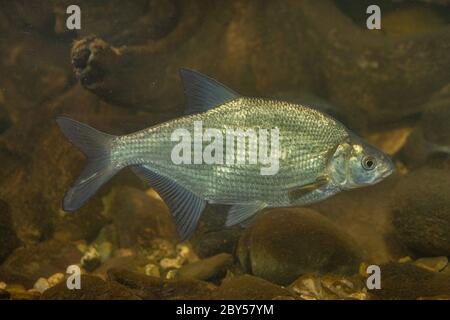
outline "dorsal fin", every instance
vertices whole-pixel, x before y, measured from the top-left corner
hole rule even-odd
[[[240,95],[217,81],[205,75],[193,70],[183,68],[179,70],[187,102],[186,110],[185,114],[201,113],[209,110],[228,101],[232,100],[240,96]]]

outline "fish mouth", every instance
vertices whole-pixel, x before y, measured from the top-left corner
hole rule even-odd
[[[387,164],[386,165],[386,170],[381,174],[381,178],[383,179],[389,176],[394,172],[395,172],[396,168],[395,164],[394,163],[390,157],[386,157],[385,159]]]

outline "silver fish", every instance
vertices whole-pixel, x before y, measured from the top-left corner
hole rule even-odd
[[[229,226],[247,221],[263,208],[300,206],[323,200],[343,190],[361,187],[377,183],[392,173],[395,167],[389,157],[376,148],[366,143],[333,118],[312,108],[277,100],[244,97],[207,76],[188,69],[181,69],[180,72],[187,99],[187,115],[128,135],[114,136],[100,132],[86,125],[64,117],[56,119],[60,129],[73,144],[83,151],[87,158],[87,165],[64,198],[63,206],[66,211],[73,211],[79,208],[107,181],[120,170],[129,166],[158,192],[171,210],[181,239],[187,239],[194,231],[201,214],[207,203],[232,204],[225,224]],[[267,147],[267,152],[278,151],[278,170],[274,175],[264,175],[261,170],[268,164],[244,162],[238,163],[222,161],[211,163],[198,162],[190,163],[174,163],[172,154],[175,144],[172,134],[177,130],[183,130],[193,136],[204,133],[207,128],[213,128],[224,135],[230,130],[242,130],[239,137],[246,139],[245,131],[251,129],[278,129],[278,146]],[[222,150],[222,160],[227,156],[225,150],[243,155],[237,144],[226,141]],[[202,123],[200,131],[195,129],[195,123]],[[194,144],[194,159],[196,149]]]

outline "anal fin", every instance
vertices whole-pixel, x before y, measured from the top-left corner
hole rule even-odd
[[[156,190],[169,208],[174,217],[177,230],[181,240],[183,241],[188,239],[192,234],[196,227],[199,219],[206,205],[206,201],[196,195],[190,191],[183,187],[173,180],[154,172],[147,165],[139,165],[132,168],[135,173]]]

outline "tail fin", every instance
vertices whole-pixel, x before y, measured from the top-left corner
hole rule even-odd
[[[66,194],[63,203],[63,209],[66,211],[73,211],[79,209],[89,198],[93,196],[98,189],[121,169],[112,167],[110,154],[111,148],[111,143],[115,136],[101,132],[89,126],[65,117],[58,117],[56,121],[62,132],[72,144],[79,148],[84,153],[87,158],[87,164],[73,185]]]

